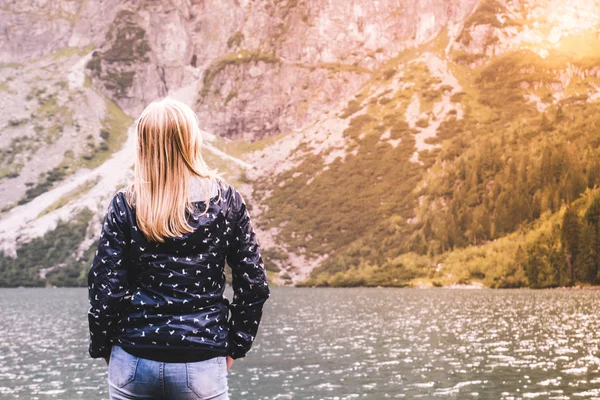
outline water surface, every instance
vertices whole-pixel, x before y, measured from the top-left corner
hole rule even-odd
[[[425,290],[365,288],[335,289],[272,288],[272,295],[265,306],[264,316],[254,346],[245,359],[237,360],[229,373],[230,399],[389,399],[393,398],[570,399],[600,398],[600,291],[559,291]],[[104,361],[88,359],[87,289],[0,289],[0,399],[107,399],[107,370]]]

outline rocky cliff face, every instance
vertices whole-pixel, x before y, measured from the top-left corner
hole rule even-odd
[[[96,0],[19,2],[11,0],[0,6],[1,101],[4,111],[0,116],[0,205],[4,212],[0,219],[0,244],[7,254],[15,254],[17,246],[56,228],[57,222],[86,207],[99,212],[106,197],[123,181],[131,164],[132,134],[126,129],[148,102],[168,94],[193,104],[210,139],[207,156],[212,163],[223,168],[257,206],[255,210],[264,247],[292,255],[279,263],[297,282],[330,256],[332,249],[351,252],[335,265],[350,264],[365,245],[352,234],[352,223],[341,211],[360,207],[351,200],[371,186],[379,193],[393,192],[392,201],[381,200],[381,220],[372,217],[367,226],[375,232],[392,231],[400,237],[409,236],[422,220],[425,194],[416,199],[413,189],[427,187],[436,176],[443,178],[448,162],[437,160],[443,146],[458,136],[467,149],[467,135],[480,120],[498,122],[492,117],[507,100],[516,101],[511,110],[543,113],[577,93],[592,102],[599,98],[597,53],[600,6],[596,1],[426,0],[335,1],[331,0],[207,1]],[[306,204],[331,211],[315,222],[302,213]],[[99,222],[96,214],[76,254],[84,254]],[[327,198],[318,197],[330,186],[348,189]],[[354,176],[363,184],[353,188],[343,177]],[[381,167],[385,159],[400,167]],[[438,199],[443,208],[447,199]]]
[[[457,23],[472,11],[476,1],[419,1],[415,2],[389,1],[370,2],[354,1],[341,3],[333,1],[286,1],[273,3],[255,2],[242,3],[237,11],[244,15],[243,22],[235,26],[228,38],[223,37],[222,53],[217,60],[210,60],[204,71],[197,101],[197,108],[208,129],[230,137],[241,137],[248,140],[301,128],[311,123],[354,93],[369,79],[370,73],[402,50],[425,42],[435,36],[443,27]]]
[[[125,142],[127,118],[115,103],[133,118],[153,99],[171,94],[195,106],[205,129],[216,134],[250,141],[309,125],[357,91],[374,70],[400,51],[430,39],[445,26],[457,23],[471,12],[477,1],[421,1],[409,4],[401,1],[339,3],[331,1],[172,1],[168,2],[99,0],[19,2],[8,0],[0,8],[0,20],[5,28],[0,32],[1,90],[5,113],[0,116],[3,153],[0,180],[0,206],[12,216],[4,216],[5,250],[14,255],[14,230],[35,220],[36,216],[49,213],[48,220],[18,239],[24,243],[56,225],[58,215],[50,210],[87,192],[76,185],[83,183],[88,190],[94,180],[81,178],[90,175],[97,176],[96,167]],[[109,192],[109,182],[99,185]],[[125,167],[117,162],[116,170]]]
[[[253,1],[152,2],[148,1],[90,1],[81,2],[37,2],[33,5],[13,1],[4,6],[0,17],[7,27],[0,40],[4,62],[21,62],[50,53],[67,46],[96,48],[90,66],[93,84],[132,115],[136,115],[152,99],[178,91],[194,102],[206,129],[220,135],[250,140],[303,127],[318,118],[322,113],[353,93],[368,79],[370,72],[402,50],[429,40],[443,28],[461,22],[473,9],[478,0],[446,1],[360,1],[342,2],[317,0]],[[29,34],[34,25],[37,35]]]
[[[16,0],[5,0],[0,7],[0,18],[3,28],[0,38],[0,59],[2,63],[22,62],[43,56],[63,48],[67,47],[82,2],[77,0],[71,1],[49,1],[23,2]]]

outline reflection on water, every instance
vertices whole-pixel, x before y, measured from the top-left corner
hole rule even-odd
[[[231,399],[385,399],[389,398],[574,399],[600,398],[600,319],[600,291],[501,291],[371,289],[312,289],[272,288],[272,296],[267,303],[259,334],[253,348],[246,358],[236,361],[229,375]],[[87,294],[86,289],[0,289],[0,398],[50,399],[107,399],[105,366],[103,361],[88,359]]]

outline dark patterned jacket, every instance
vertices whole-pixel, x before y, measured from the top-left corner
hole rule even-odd
[[[90,344],[89,353],[92,358],[109,357],[112,344],[141,348],[204,349],[238,358],[244,357],[251,347],[260,323],[263,305],[270,294],[260,250],[244,200],[235,188],[221,181],[222,196],[210,198],[208,213],[199,216],[206,206],[206,201],[193,202],[199,210],[187,218],[196,231],[176,238],[168,238],[162,243],[148,241],[136,224],[135,207],[131,208],[125,200],[125,193],[122,189],[115,194],[107,210],[101,230],[99,244],[88,275]],[[225,284],[224,267],[226,260],[232,271],[234,295],[231,304],[223,295]]]

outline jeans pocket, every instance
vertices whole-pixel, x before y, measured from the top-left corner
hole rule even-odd
[[[198,362],[186,363],[187,379],[187,386],[201,399],[209,399],[215,397],[228,391],[226,361],[226,357],[222,356],[218,356],[210,359]]]
[[[108,375],[108,380],[117,387],[121,388],[134,380],[135,378],[139,358],[128,353],[119,346],[114,345],[112,348],[109,362]]]

